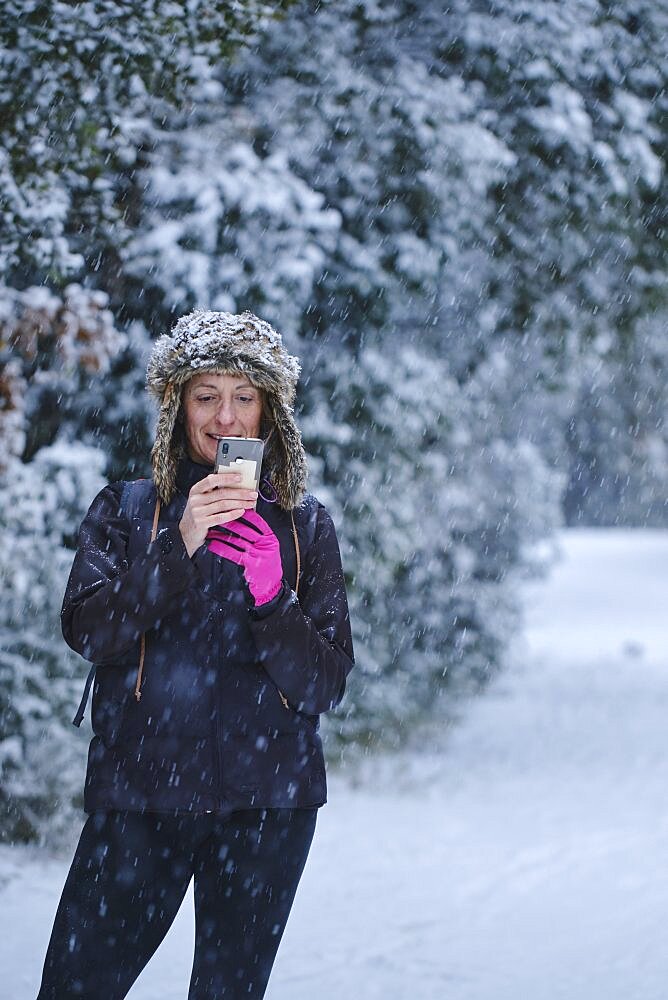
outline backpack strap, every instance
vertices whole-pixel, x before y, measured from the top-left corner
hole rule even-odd
[[[119,511],[129,520],[138,517],[142,512],[142,507],[149,498],[153,489],[153,481],[150,479],[141,478],[137,480],[124,482],[123,489],[121,496]]]
[[[141,698],[141,685],[143,674],[143,670],[146,644],[145,633],[142,633],[140,647],[140,659],[138,667],[135,689],[135,698],[138,703]],[[153,542],[156,537],[161,505],[160,496],[156,496],[150,541]]]
[[[298,597],[301,568],[301,555],[297,531],[294,517],[294,513],[291,509],[291,520],[296,560],[295,593]]]
[[[295,592],[298,596],[301,567],[301,555],[300,548],[306,551],[310,549],[314,541],[316,531],[319,505],[317,498],[308,493],[299,505],[290,512],[297,565]],[[300,547],[299,536],[303,539]],[[297,522],[299,526],[299,535],[297,529]]]

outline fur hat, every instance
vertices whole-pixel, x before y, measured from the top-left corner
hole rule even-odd
[[[276,492],[279,505],[288,511],[299,503],[304,493],[307,471],[305,454],[300,433],[294,421],[293,407],[300,366],[297,358],[288,354],[279,335],[269,323],[246,311],[239,315],[223,312],[197,310],[180,318],[169,335],[162,335],[154,345],[148,362],[146,387],[160,404],[155,439],[151,454],[154,482],[161,501],[167,505],[174,496],[177,466],[187,452],[183,424],[177,420],[182,398],[182,387],[193,375],[206,372],[244,375],[255,386],[264,391],[269,421],[262,434],[267,440],[263,463],[263,475],[268,477]]]

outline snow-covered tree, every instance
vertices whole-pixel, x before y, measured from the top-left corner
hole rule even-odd
[[[666,190],[666,72],[665,41],[668,13],[662,3],[584,0],[533,4],[519,0],[475,4],[456,2],[444,18],[429,4],[412,23],[416,45],[437,37],[438,73],[460,77],[467,92],[477,92],[478,114],[515,158],[502,184],[491,191],[496,216],[488,242],[491,267],[485,268],[480,298],[494,302],[494,338],[472,340],[479,358],[493,341],[501,340],[517,374],[511,411],[515,427],[534,441],[549,462],[570,473],[565,506],[569,519],[610,524],[627,517],[639,524],[666,514],[661,499],[668,487],[668,467],[655,461],[668,444],[664,407],[655,392],[645,393],[639,386],[653,369],[640,359],[653,357],[665,379],[665,357],[647,345],[646,329],[658,332],[668,319],[668,280],[665,272],[666,228],[662,221]]]
[[[284,152],[261,159],[234,131],[230,124],[220,129],[211,121],[204,127],[187,129],[165,138],[154,166],[146,172],[145,212],[142,226],[124,252],[124,271],[136,285],[135,298],[145,310],[147,299],[157,315],[181,314],[197,306],[236,312],[250,303],[254,310],[284,330],[297,332],[313,298],[314,288],[336,250],[340,220],[339,212],[324,206],[325,199],[291,171]]]
[[[653,394],[639,393],[628,359],[647,353],[636,346],[646,325],[658,330],[668,314],[668,282],[665,275],[666,231],[660,206],[665,202],[666,97],[665,8],[661,5],[549,0],[538,7],[527,0],[448,4],[402,0],[382,5],[370,2],[301,5],[282,30],[226,70],[224,84],[255,121],[254,148],[264,156],[284,149],[294,172],[324,194],[343,219],[336,257],[320,282],[304,327],[327,336],[333,325],[352,341],[394,328],[403,340],[415,335],[447,357],[458,378],[466,378],[490,351],[503,350],[511,363],[503,419],[510,435],[529,436],[551,464],[571,473],[566,511],[575,518],[577,490],[591,461],[588,409],[578,410],[589,364],[601,364],[601,342],[609,342],[604,359],[618,374],[606,381],[616,400],[603,408],[612,422],[599,426],[598,441],[615,436],[615,454],[625,453],[624,493],[645,498],[655,512],[668,483],[630,432],[615,421],[624,412],[626,428],[647,427],[654,455],[666,447],[665,417]],[[619,512],[616,500],[594,484],[608,482],[609,447],[597,459],[599,470],[580,497],[581,515],[612,520]]]
[[[72,808],[81,801],[85,746],[83,737],[70,724],[80,695],[82,683],[81,659],[65,648],[59,626],[62,597],[71,564],[77,529],[92,499],[103,486],[105,457],[101,451],[72,442],[63,442],[40,450],[29,464],[12,457],[4,472],[0,519],[0,839],[32,840],[48,836],[53,843],[72,821]]]
[[[104,293],[68,285],[61,296],[42,287],[4,291],[0,321],[0,351],[10,359],[4,366],[0,424],[2,501],[0,519],[0,838],[33,839],[48,835],[52,841],[68,828],[74,803],[79,801],[83,745],[69,725],[82,681],[82,661],[64,645],[59,626],[60,607],[80,523],[92,499],[102,486],[107,455],[93,444],[85,445],[75,430],[68,441],[64,411],[76,413],[77,401],[90,380],[107,374],[114,355],[125,345],[125,336],[117,330]]]
[[[435,0],[297,0],[292,4],[194,2],[183,8],[163,0],[132,12],[112,0],[10,3],[0,12],[0,150],[0,263],[6,288],[0,295],[0,474],[4,493],[12,476],[27,489],[32,464],[58,439],[101,450],[108,479],[147,471],[152,416],[141,390],[149,341],[193,305],[258,312],[276,324],[305,365],[298,408],[313,466],[313,482],[338,519],[350,582],[358,664],[336,733],[370,739],[403,728],[446,692],[482,683],[498,665],[516,620],[515,579],[532,565],[531,544],[558,522],[561,501],[570,521],[665,524],[668,481],[665,330],[668,302],[665,268],[666,11],[661,3],[601,0],[452,0],[446,8]]]
[[[454,4],[445,15],[438,3],[302,3],[241,58],[220,68],[224,97],[199,106],[191,128],[170,137],[145,170],[149,226],[129,245],[126,267],[151,303],[219,303],[230,309],[260,302],[307,362],[302,404],[310,450],[325,470],[363,465],[369,488],[359,509],[344,475],[317,478],[344,517],[343,533],[358,566],[351,584],[357,621],[363,622],[362,671],[397,673],[402,642],[410,646],[426,686],[394,684],[404,718],[423,704],[439,669],[484,677],[499,656],[512,604],[512,578],[526,557],[526,541],[555,522],[554,492],[573,462],[566,440],[597,335],[618,323],[611,287],[626,277],[619,253],[662,179],[652,105],[628,97],[657,89],[652,67],[630,82],[622,73],[592,113],[592,75],[606,72],[605,58],[624,58],[625,24],[585,0],[536,9],[528,4]],[[470,592],[448,557],[437,564],[430,591],[422,577],[410,626],[380,634],[370,624],[398,620],[413,591],[399,592],[393,574],[415,583],[407,553],[420,551],[403,518],[404,487],[379,428],[389,405],[407,454],[430,452],[433,478],[444,497],[455,483],[466,514],[466,531],[451,517],[440,537],[475,553],[482,538],[485,568],[473,557]],[[460,402],[451,424],[479,457],[479,466],[436,460],[458,452],[448,434],[425,438],[411,430],[415,400],[441,401],[444,391]],[[411,366],[410,402],[399,394],[401,352],[412,347],[423,363]],[[401,528],[406,548],[377,539],[368,520]],[[616,135],[616,126],[634,106],[633,142]],[[381,679],[360,715],[391,695]],[[620,201],[622,180],[634,194],[630,208]],[[577,58],[583,43],[591,59],[585,71]],[[604,170],[600,163],[606,142],[611,149]],[[424,624],[454,622],[443,632]],[[430,377],[433,367],[440,372],[440,390]]]
[[[494,388],[507,373],[501,355],[489,360],[466,386],[459,386],[442,358],[407,346],[388,357],[372,347],[362,350],[353,365],[344,353],[320,349],[301,425],[312,460],[314,484],[342,527],[344,563],[348,570],[358,665],[351,677],[346,713],[327,727],[340,737],[378,741],[397,740],[445,694],[449,697],[481,687],[502,663],[504,651],[518,623],[516,585],[518,577],[537,568],[531,548],[559,523],[559,482],[529,441],[506,442],[496,431]]]
[[[39,448],[54,441],[63,425],[65,408],[75,405],[80,391],[91,377],[105,375],[109,370],[111,359],[125,346],[126,338],[116,327],[105,293],[70,284],[60,296],[44,287],[30,287],[22,292],[5,287],[0,293],[0,350],[7,361],[3,376],[7,387],[5,404],[0,412],[0,437],[9,453],[28,461]]]
[[[281,16],[291,0],[267,3],[256,0],[192,0],[184,5],[167,0],[132,7],[117,0],[87,0],[74,4],[58,0],[6,0],[0,9],[0,265],[5,283],[22,288],[41,281],[58,284],[85,271],[102,272],[109,287],[117,272],[114,252],[137,217],[133,173],[154,141],[154,130],[169,106],[185,107],[220,90],[212,75],[217,64],[251,41],[258,27]]]
[[[212,0],[195,0],[184,7],[167,0],[132,8],[112,0],[88,0],[75,4],[47,0],[7,1],[0,11],[0,365],[0,469],[3,602],[0,625],[0,836],[30,839],[62,830],[80,786],[80,768],[72,767],[77,745],[63,728],[70,716],[82,673],[81,660],[68,653],[59,634],[59,611],[78,526],[106,471],[133,468],[136,458],[124,447],[147,430],[147,409],[133,391],[147,343],[144,325],[124,317],[119,251],[136,225],[140,196],[134,177],[170,106],[186,107],[221,90],[212,75],[216,64],[250,41],[259,25],[280,15],[290,0],[272,4],[251,0],[230,4]],[[125,324],[130,340],[118,330],[118,322]]]

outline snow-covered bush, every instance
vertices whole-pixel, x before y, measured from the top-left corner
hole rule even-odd
[[[71,823],[75,805],[81,801],[85,758],[85,736],[70,725],[80,695],[86,671],[82,659],[67,649],[60,631],[60,607],[72,559],[77,529],[94,496],[103,486],[104,453],[73,442],[61,441],[40,450],[29,464],[12,458],[3,474],[0,513],[0,839],[20,840],[47,839],[54,843]]]
[[[231,57],[238,47],[252,42],[257,28],[280,17],[292,0],[267,3],[262,0],[193,0],[178,6],[171,0],[129,6],[115,0],[84,0],[75,4],[35,0],[4,0],[0,8],[0,266],[4,281],[21,288],[44,279],[59,286],[84,270],[103,275],[111,285],[116,274],[115,251],[131,224],[134,170],[143,162],[144,147],[152,145],[154,122],[164,120],[166,106],[184,107],[221,91],[212,74],[220,61]]]
[[[322,355],[300,422],[312,460],[313,488],[322,496],[340,527],[344,564],[348,573],[357,660],[344,710],[327,727],[341,739],[391,740],[399,737],[444,694],[451,696],[480,687],[501,664],[505,648],[517,625],[516,578],[531,569],[530,546],[559,524],[559,481],[530,443],[522,439],[510,444],[500,436],[484,380],[498,377],[500,371],[481,370],[476,381],[460,387],[441,358],[406,347],[387,358],[376,348],[363,349],[353,363],[339,351]]]
[[[27,496],[39,495],[32,462],[59,439],[105,452],[107,478],[146,473],[153,419],[141,387],[149,341],[192,305],[257,312],[276,324],[304,363],[299,412],[313,467],[312,486],[331,507],[339,527],[349,579],[358,665],[343,710],[330,727],[346,739],[399,731],[446,693],[482,683],[496,669],[515,621],[514,579],[532,564],[531,544],[558,522],[560,501],[571,521],[666,524],[668,486],[666,229],[660,209],[666,186],[665,12],[657,3],[503,0],[492,3],[353,0],[226,4],[194,0],[173,23],[173,3],[161,0],[128,15],[122,4],[87,1],[75,5],[9,1],[0,16],[0,267],[7,286],[0,295],[0,470],[3,501],[13,478]],[[40,693],[48,676],[70,683],[65,647],[23,647],[18,618],[26,593],[43,578],[39,562],[24,560],[3,585],[13,617],[3,618],[3,693],[22,678]],[[14,836],[34,836],[50,807],[44,782],[36,799],[15,821]],[[9,769],[21,765],[16,725],[4,747]],[[38,724],[59,726],[60,710]]]
[[[294,173],[322,194],[342,219],[336,251],[317,284],[302,329],[359,343],[382,327],[389,347],[406,338],[444,358],[461,381],[493,352],[503,352],[511,363],[498,416],[510,431],[534,442],[546,462],[569,474],[566,509],[570,520],[664,522],[668,472],[656,460],[668,446],[664,402],[638,385],[656,369],[665,383],[666,358],[647,348],[643,330],[665,328],[668,319],[667,238],[661,210],[666,188],[665,12],[661,5],[612,3],[511,0],[473,5],[464,0],[449,4],[345,0],[335,5],[301,4],[260,45],[220,71],[230,105],[243,102],[245,130],[260,156],[284,152]]]
[[[211,126],[181,131],[162,145],[160,160],[145,174],[146,208],[142,227],[130,242],[124,254],[126,273],[136,279],[142,297],[159,301],[162,309],[181,314],[195,307],[239,311],[251,304],[253,309],[283,330],[297,331],[313,297],[314,288],[335,251],[340,220],[339,212],[324,207],[324,196],[299,179],[289,167],[284,152],[261,159],[246,142],[232,141]]]
[[[43,287],[30,287],[22,291],[0,286],[0,352],[8,358],[1,376],[3,405],[0,409],[0,441],[4,446],[5,455],[15,455],[27,460],[41,447],[54,441],[64,421],[64,415],[71,401],[75,401],[80,390],[94,377],[108,374],[112,358],[126,345],[126,336],[116,328],[114,317],[108,307],[108,296],[101,291],[85,289],[77,284],[69,284],[60,295]]]

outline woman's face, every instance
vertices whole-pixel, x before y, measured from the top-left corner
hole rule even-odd
[[[224,436],[249,437],[259,437],[263,403],[261,390],[253,386],[244,376],[224,374],[206,374],[194,375],[186,384],[183,393],[183,410],[188,454],[191,459],[202,464],[214,465],[217,449],[217,438]]]

